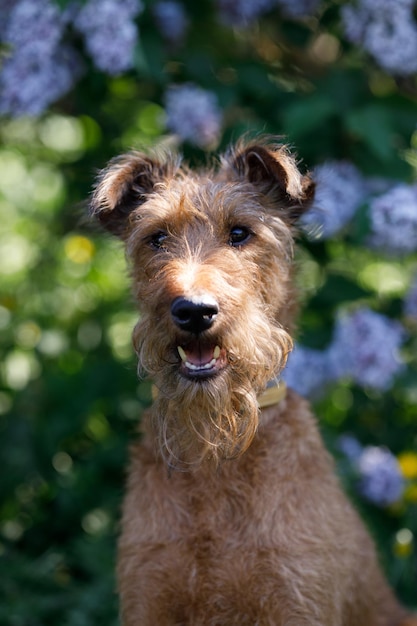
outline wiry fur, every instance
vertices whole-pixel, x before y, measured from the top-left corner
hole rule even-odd
[[[131,267],[134,291],[142,314],[133,334],[140,368],[153,376],[158,396],[143,421],[143,440],[133,448],[120,540],[118,573],[124,626],[257,626],[417,626],[417,620],[400,608],[379,570],[373,544],[359,519],[343,495],[307,404],[290,391],[281,404],[259,411],[257,399],[269,380],[279,375],[292,345],[291,334],[296,307],[291,261],[295,221],[312,200],[314,186],[308,175],[302,176],[287,148],[267,142],[241,143],[221,159],[219,167],[195,173],[180,165],[177,158],[133,153],[114,160],[100,176],[92,200],[92,211],[109,230],[124,238]],[[214,323],[196,336],[174,322],[171,306],[179,298],[200,301],[208,297],[219,305]],[[194,352],[222,348],[215,376],[197,378],[183,373],[177,347],[191,345]],[[241,245],[231,245],[231,231],[242,226],[251,234]]]

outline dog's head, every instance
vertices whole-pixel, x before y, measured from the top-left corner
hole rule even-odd
[[[294,226],[301,213],[311,204],[315,186],[308,175],[301,175],[294,159],[285,147],[264,143],[241,144],[222,157],[219,167],[195,172],[181,165],[179,159],[171,155],[159,157],[133,153],[117,158],[100,174],[91,202],[91,211],[107,229],[124,240],[131,265],[134,291],[141,310],[141,317],[135,329],[134,340],[141,367],[153,376],[159,389],[157,412],[165,417],[157,428],[162,444],[172,457],[178,457],[185,449],[200,457],[206,454],[232,456],[246,449],[252,439],[258,424],[257,395],[283,367],[292,345],[288,331],[292,322],[294,298],[290,273]]]

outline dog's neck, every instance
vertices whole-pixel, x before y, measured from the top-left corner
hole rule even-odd
[[[269,382],[264,391],[259,394],[257,399],[259,408],[260,409],[266,408],[272,406],[281,402],[285,398],[286,394],[286,385],[284,381],[275,379]],[[155,399],[158,394],[158,390],[154,384],[152,387],[152,398]]]
[[[280,380],[274,380],[269,383],[264,391],[259,395],[257,399],[259,408],[262,409],[279,403],[285,398],[286,394],[286,385],[284,381]]]

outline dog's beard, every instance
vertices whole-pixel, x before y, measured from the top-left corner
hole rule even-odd
[[[134,330],[134,343],[139,357],[139,369],[147,371],[153,378],[158,394],[150,413],[148,427],[164,459],[171,467],[184,470],[196,468],[204,462],[218,463],[222,460],[236,458],[250,446],[258,427],[259,415],[257,396],[271,379],[277,376],[284,366],[292,344],[290,336],[284,330],[259,316],[251,326],[251,333],[235,336],[230,329],[227,334],[227,345],[221,344],[227,351],[228,366],[215,376],[201,379],[187,378],[180,373],[178,361],[174,356],[174,350],[163,342],[158,346],[146,320],[142,319]]]
[[[258,411],[255,391],[240,380],[239,387],[233,381],[234,375],[224,372],[213,379],[197,382],[186,380],[179,380],[177,386],[173,390],[174,396],[166,395],[166,387],[163,391],[164,395],[160,394],[153,408],[153,430],[159,442],[159,446],[165,458],[170,465],[179,468],[190,468],[201,465],[204,460],[215,460],[233,458],[247,448],[255,433],[258,421]]]

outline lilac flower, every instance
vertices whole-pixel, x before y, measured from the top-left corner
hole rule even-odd
[[[217,0],[217,3],[221,20],[226,24],[239,27],[244,26],[255,20],[261,15],[269,10],[276,4],[276,0]]]
[[[385,391],[391,386],[395,375],[402,369],[403,365],[400,360],[399,349],[405,338],[405,331],[399,322],[394,321],[365,307],[351,314],[347,314],[339,318],[336,323],[334,338],[328,352],[330,370],[335,378],[350,377],[359,384],[376,390]]]
[[[363,497],[376,505],[384,507],[393,504],[401,499],[404,489],[404,479],[402,475],[400,466],[395,456],[387,449],[381,447],[371,446],[366,446],[363,451],[357,462],[357,468],[360,476],[359,483],[359,490]]]
[[[346,38],[352,43],[358,45],[362,44],[366,30],[366,27],[368,15],[366,11],[361,7],[357,7],[350,5],[344,5],[341,9],[342,22]]]
[[[360,457],[363,451],[363,446],[359,442],[353,435],[347,434],[342,434],[337,441],[337,446],[340,451],[352,462],[356,462]]]
[[[376,20],[369,25],[365,36],[363,45],[379,64],[381,67],[394,74],[409,74],[414,73],[417,69],[417,27],[413,21],[411,12],[404,10],[398,10],[397,6],[395,11],[391,11],[389,20],[386,19]]]
[[[392,11],[392,0],[358,0],[354,6],[350,3],[343,6],[341,10],[342,17],[342,21],[345,31],[345,35],[352,43],[359,44],[361,43],[366,33],[367,26],[381,16],[386,16],[389,20],[389,15]],[[396,9],[403,10],[411,10],[413,6],[414,0],[396,0]]]
[[[417,186],[411,186],[404,184],[398,184],[384,194],[372,200],[370,204],[371,238],[369,243],[376,248],[395,254],[404,254],[417,251]]]
[[[290,17],[297,18],[313,14],[321,0],[217,0],[220,16],[223,22],[232,26],[244,26],[252,22],[262,15],[276,6],[280,7],[284,14]]]
[[[394,11],[391,0],[360,0],[357,6],[342,6],[342,20],[347,38],[354,43],[363,46],[373,57],[378,64],[390,73],[404,75],[414,73],[417,69],[417,28],[413,16],[413,0],[396,0]]]
[[[217,141],[221,130],[221,114],[215,94],[191,84],[187,84],[180,86],[171,86],[166,95],[166,112],[167,116],[166,123],[169,129],[180,136],[183,140],[187,140],[201,147],[208,147]]]
[[[10,54],[4,62],[0,76],[0,112],[5,114],[20,115],[38,115],[70,89],[81,71],[81,66],[75,52],[63,46],[61,42],[65,25],[65,20],[56,5],[48,0],[21,0],[15,4],[10,11],[5,29],[4,39],[10,48]]]
[[[312,235],[326,238],[333,235],[343,228],[352,217],[363,200],[366,192],[365,181],[353,163],[343,162],[329,162],[319,166],[315,170],[314,177],[316,181],[316,194],[313,207],[302,218],[301,223]]]
[[[315,12],[321,0],[277,0],[279,5],[282,9],[285,14],[291,17],[298,18],[311,15]]]
[[[155,4],[153,11],[158,28],[167,41],[175,44],[181,42],[185,35],[188,25],[188,20],[183,5],[174,0],[161,0]]]
[[[406,296],[404,303],[404,311],[405,315],[416,320],[417,322],[417,277],[416,277],[409,291]]]
[[[48,0],[22,0],[15,5],[10,15],[5,35],[5,40],[17,53],[24,54],[27,58],[39,60],[45,56],[50,57],[57,48],[62,36],[64,24],[58,7]]]
[[[2,0],[0,3],[0,38],[4,41],[4,36],[9,20],[11,11],[16,5],[16,0]]]
[[[304,397],[311,398],[315,398],[319,397],[325,386],[330,380],[330,376],[328,368],[328,361],[326,352],[312,349],[297,345],[293,350],[289,357],[287,364],[283,372],[282,377],[288,386]]]
[[[69,91],[81,71],[79,59],[72,50],[61,47],[55,54],[53,58],[46,57],[42,60],[35,57],[31,59],[26,58],[25,54],[16,54],[5,62],[0,78],[1,95],[0,100],[0,113],[16,116],[25,115],[35,116],[40,114],[52,103]]]
[[[133,58],[134,50],[138,37],[138,30],[133,20],[142,10],[141,0],[89,0],[81,9],[74,22],[75,26],[84,36],[87,49],[97,67],[103,71],[112,75],[117,75],[133,67]]]

